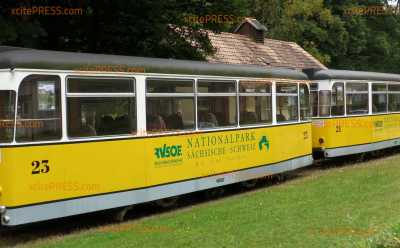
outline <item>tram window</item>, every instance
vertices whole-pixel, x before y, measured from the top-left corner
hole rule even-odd
[[[271,94],[271,83],[267,82],[255,81],[240,81],[239,84],[239,92],[242,93],[249,93]]]
[[[389,111],[394,112],[399,112],[400,110],[400,85],[395,85],[393,84],[388,86],[389,94]]]
[[[317,117],[318,115],[318,85],[319,87],[318,83],[310,83],[310,97],[311,115],[313,117]]]
[[[300,84],[299,87],[300,93],[299,91],[300,99],[300,119],[303,120],[308,120],[310,117],[310,96],[308,88],[306,84]]]
[[[387,89],[387,85],[385,84],[379,84],[375,83],[377,84],[372,84],[372,112],[375,113],[380,113],[387,112],[388,110],[388,102]]]
[[[225,81],[203,80],[198,80],[197,87],[198,94],[197,101],[197,109],[198,127],[203,129],[206,128],[216,128],[237,125],[237,108],[236,81]]]
[[[68,100],[68,104],[67,108],[68,112],[68,135],[71,137],[87,137],[113,135],[134,134],[136,130],[135,97],[70,97]]]
[[[394,112],[399,112],[400,110],[400,94],[389,94],[389,111]]]
[[[346,96],[347,114],[351,115],[354,114],[368,114],[368,84],[366,83],[347,83],[346,86]]]
[[[146,85],[148,94],[149,93],[193,93],[194,91],[194,87],[193,80],[189,80],[169,79],[147,79],[147,85]]]
[[[323,90],[319,91],[319,116],[323,117],[324,116],[328,116],[330,115],[331,99],[331,91],[326,90]]]
[[[90,137],[114,135],[123,135],[136,133],[136,101],[134,91],[134,80],[130,78],[85,77],[81,78],[69,77],[67,80],[68,93],[67,94],[67,117],[68,133],[69,137],[77,138],[82,137]],[[104,96],[104,93],[113,94],[109,96]]]
[[[12,142],[14,133],[14,129],[15,105],[15,99],[16,95],[14,91],[5,90],[1,90],[0,93],[0,143],[7,143]]]
[[[318,83],[310,83],[310,91],[318,91],[319,87]]]
[[[240,125],[259,124],[272,123],[272,106],[271,87],[271,83],[267,82],[240,81],[239,86],[240,90],[239,94],[240,112]]]
[[[194,97],[148,97],[146,102],[147,112],[147,131],[152,132],[172,131],[179,130],[192,130],[195,128],[194,111],[195,113],[194,101]]]
[[[373,92],[377,92],[386,93],[387,91],[387,84],[379,83],[375,83],[373,84],[372,85],[372,90]]]
[[[297,84],[293,83],[279,83],[276,87],[276,91],[277,91],[276,95],[277,109],[277,122],[296,121],[298,120],[298,101]]]
[[[221,127],[232,126],[237,124],[236,109],[236,96],[213,96],[209,97],[205,96],[198,96],[198,114],[199,128],[214,128]]]
[[[389,91],[399,92],[400,94],[400,84],[389,84],[389,89],[388,87]]]
[[[364,93],[368,92],[368,84],[366,83],[347,83],[346,88],[347,93]]]
[[[101,80],[97,77],[91,77],[79,78],[69,77],[68,80],[68,85],[67,85],[69,93],[130,93],[134,92],[134,80],[127,78],[101,78]]]
[[[222,81],[216,82],[210,81],[200,80],[199,79],[197,88],[199,93],[235,93],[236,91],[235,82],[231,81]]]
[[[344,115],[344,83],[340,82],[337,82],[336,84],[335,82],[332,88],[331,101],[331,115],[333,116],[337,116]]]
[[[147,121],[146,126],[148,132],[160,132],[186,130],[191,130],[195,129],[195,111],[194,88],[194,80],[188,79],[173,79],[161,78],[159,79],[151,78],[146,79],[146,86],[147,90],[146,101]]]
[[[310,91],[310,100],[311,112],[311,116],[313,117],[317,117],[318,115],[318,91]]]
[[[30,75],[23,80],[19,88],[18,95],[17,120],[16,140],[19,142],[40,141],[56,140],[61,139],[62,134],[61,127],[61,107],[60,84],[60,79],[58,76],[46,75]]]

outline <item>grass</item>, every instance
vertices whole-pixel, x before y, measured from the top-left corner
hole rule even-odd
[[[369,240],[367,241],[369,241],[367,246],[370,248],[399,248],[400,246],[400,224],[397,224],[389,230],[386,230],[375,237]]]
[[[119,224],[109,224],[98,227],[93,227],[61,236],[52,236],[19,245],[25,247],[119,247],[278,247],[371,247],[375,248],[400,246],[383,246],[387,242],[394,242],[400,233],[400,226],[396,227],[400,222],[400,154],[384,158],[349,166],[318,170],[282,184],[263,188],[179,210]],[[389,235],[383,235],[387,230],[395,230]]]

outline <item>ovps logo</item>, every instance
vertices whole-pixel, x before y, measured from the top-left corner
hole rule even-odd
[[[182,146],[180,145],[172,145],[170,146],[165,144],[161,147],[157,148],[155,148],[155,154],[158,159],[163,158],[173,157],[177,157],[182,156]]]

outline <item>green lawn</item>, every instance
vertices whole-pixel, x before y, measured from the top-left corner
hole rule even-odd
[[[25,244],[30,247],[91,247],[95,248],[108,247],[222,247],[367,247],[371,239],[392,228],[400,223],[400,154],[355,165],[305,172],[303,176],[278,185],[263,188],[171,212],[124,223],[92,228],[63,236],[49,237]]]

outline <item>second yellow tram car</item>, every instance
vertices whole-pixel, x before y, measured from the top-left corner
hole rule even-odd
[[[319,71],[309,71],[309,75],[312,82],[310,86],[311,90],[311,104],[313,120],[313,125],[312,129],[313,137],[313,149],[316,157],[324,157],[328,158],[373,151],[400,145],[400,75],[392,74],[356,71],[334,70],[321,70]]]
[[[2,47],[0,53],[0,203],[1,226],[12,226],[147,202],[244,181],[307,166],[312,164],[311,123],[309,116],[309,92],[307,76],[301,72],[287,69],[268,69],[263,67],[216,64],[188,61],[48,51]]]

